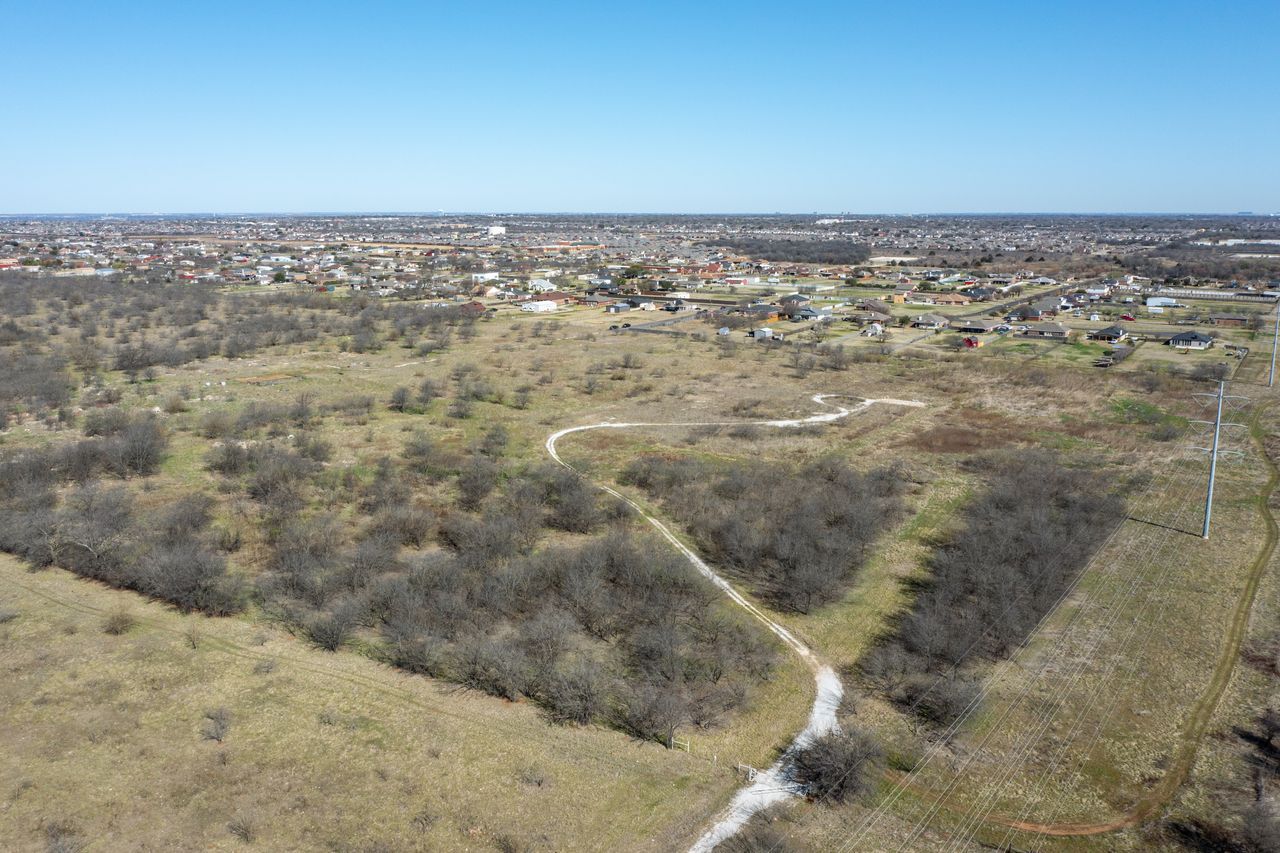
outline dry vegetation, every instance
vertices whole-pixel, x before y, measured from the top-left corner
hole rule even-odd
[[[852,675],[873,647],[903,650],[898,682],[956,664],[958,650],[997,627],[966,667],[974,678],[1021,640],[1118,519],[1114,495],[1168,451],[1155,432],[1185,416],[1189,380],[1162,374],[1097,374],[1039,356],[966,360],[940,353],[850,356],[834,347],[751,346],[680,334],[610,336],[600,313],[477,319],[456,309],[333,296],[235,297],[180,285],[42,280],[1,284],[0,547],[40,573],[0,562],[0,634],[6,669],[0,739],[18,745],[0,760],[0,845],[50,845],[376,849],[672,849],[688,843],[732,793],[736,760],[765,766],[804,723],[812,690],[806,671],[590,481],[612,481],[682,526],[701,550],[830,661]],[[850,737],[825,742],[798,766],[820,804],[798,812],[799,824],[759,823],[733,844],[809,845],[858,813],[883,770],[906,768],[925,742],[900,707],[910,698],[873,690],[841,710]],[[547,465],[541,442],[553,428],[608,419],[692,422],[803,416],[814,392],[921,398],[929,409],[869,412],[830,426],[781,432],[758,427],[600,431],[566,440],[560,452],[590,479]],[[1009,588],[1026,588],[1026,608],[1009,615]],[[692,733],[692,755],[660,747]]]

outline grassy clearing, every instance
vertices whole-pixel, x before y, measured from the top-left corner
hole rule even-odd
[[[938,849],[975,814],[994,821],[1011,818],[1052,824],[1101,823],[1125,815],[1160,784],[1171,767],[1193,710],[1211,685],[1224,634],[1237,609],[1262,533],[1254,496],[1267,476],[1251,466],[1231,469],[1221,481],[1212,540],[1198,538],[1201,466],[1184,467],[1147,500],[1131,510],[1135,516],[1094,560],[1076,592],[1010,666],[1003,668],[980,712],[967,723],[953,748],[946,750],[889,817],[878,825],[871,846],[892,843],[929,813],[932,827],[912,849]],[[1148,849],[1147,830],[1129,829],[1090,837],[1052,838],[1030,833],[1008,833],[994,823],[985,825],[976,836],[989,844],[1010,840],[1017,849],[1107,850]],[[828,816],[818,816],[827,834],[808,835],[833,841],[840,830]],[[947,803],[940,812],[931,810],[944,788]],[[1158,526],[1167,524],[1188,532],[1177,532]]]
[[[315,652],[289,636],[250,621],[190,618],[54,570],[31,574],[7,557],[0,557],[0,595],[18,616],[0,625],[5,677],[0,684],[0,791],[0,848],[28,849],[39,844],[42,823],[61,818],[101,849],[201,849],[231,849],[238,844],[227,824],[246,817],[262,849],[363,849],[379,844],[392,849],[489,849],[504,837],[534,849],[667,850],[686,842],[737,782],[727,767],[603,730],[550,728],[532,706],[502,702],[387,669],[354,655]],[[206,710],[228,708],[231,724],[222,744],[201,735]],[[101,621],[123,601],[138,623],[117,637],[103,634]],[[194,649],[187,631],[198,624]]]

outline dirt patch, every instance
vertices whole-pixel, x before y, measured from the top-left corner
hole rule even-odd
[[[995,412],[972,409],[961,409],[950,412],[942,422],[909,438],[896,443],[892,447],[916,449],[945,454],[971,453],[994,449],[1022,442],[1026,431],[1022,425]]]
[[[270,373],[253,376],[241,377],[235,381],[256,385],[269,385],[298,378],[293,375],[286,373]]]

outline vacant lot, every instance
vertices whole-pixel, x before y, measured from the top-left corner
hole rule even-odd
[[[716,340],[701,323],[681,322],[677,334],[610,334],[602,311],[421,323],[412,312],[356,302],[205,304],[184,327],[172,302],[73,310],[53,291],[22,315],[32,370],[4,388],[10,421],[0,440],[4,456],[99,442],[58,460],[68,473],[40,498],[59,508],[78,494],[72,469],[132,496],[136,529],[146,530],[192,492],[207,496],[207,517],[193,538],[217,553],[236,599],[223,618],[183,614],[162,602],[0,558],[0,743],[0,846],[31,849],[63,836],[111,849],[236,847],[248,838],[263,849],[680,849],[699,835],[737,787],[736,762],[767,766],[805,723],[814,691],[807,669],[788,655],[733,687],[725,712],[707,720],[676,713],[674,729],[690,751],[664,749],[654,731],[628,732],[613,707],[592,709],[585,725],[553,725],[534,679],[498,689],[483,665],[462,676],[452,658],[431,678],[390,668],[395,645],[380,595],[426,575],[410,570],[471,560],[470,523],[493,531],[530,509],[529,542],[491,560],[495,578],[554,547],[576,549],[611,529],[599,503],[582,526],[563,517],[575,489],[537,489],[547,434],[562,427],[607,421],[732,422],[733,426],[604,430],[567,437],[559,451],[593,482],[616,483],[638,457],[652,456],[714,472],[742,472],[745,494],[718,473],[713,486],[744,506],[760,532],[789,510],[750,495],[824,471],[847,471],[848,482],[894,470],[893,505],[857,531],[858,565],[801,608],[760,582],[769,612],[843,672],[851,697],[842,713],[885,745],[889,781],[929,754],[933,737],[859,679],[858,663],[911,602],[935,552],[991,478],[973,458],[1050,447],[1064,463],[1128,484],[1157,471],[1158,487],[1131,489],[1133,515],[1085,574],[1078,591],[1012,663],[989,666],[990,697],[886,818],[885,840],[927,816],[940,827],[962,827],[967,808],[988,840],[993,819],[1027,812],[1030,821],[1110,819],[1140,799],[1175,761],[1171,746],[1209,680],[1222,634],[1260,540],[1257,467],[1224,474],[1215,539],[1207,543],[1167,528],[1190,529],[1201,463],[1176,463],[1169,429],[1197,412],[1188,395],[1208,386],[1161,373],[1101,372],[1087,366],[1088,350],[1011,343],[965,355],[930,346],[889,358],[870,345],[843,359],[818,349]],[[646,616],[646,631],[553,636],[556,661],[596,660],[624,681],[641,672],[693,693],[706,686],[661,653],[667,640],[698,636],[705,624]],[[813,393],[920,399],[923,409],[876,408],[832,424],[779,431],[744,422],[811,415]],[[476,574],[468,593],[505,606],[461,608],[533,659],[537,641],[521,620],[530,602],[499,595]],[[793,844],[828,850],[868,811],[859,803],[793,809]],[[297,523],[324,519],[334,551],[286,548]],[[155,459],[121,452],[137,437],[154,427],[164,442]],[[627,494],[674,523],[675,506],[626,485]],[[282,584],[302,550],[320,567],[295,573],[315,586]],[[406,638],[429,641],[442,622],[408,619]],[[383,563],[355,559],[357,547],[376,538]],[[127,575],[110,576],[162,597],[167,588]],[[979,787],[972,779],[1009,765],[1008,776]],[[230,353],[211,343],[216,331],[238,340]],[[756,582],[753,564],[733,567],[746,586]],[[826,529],[791,517],[806,537]],[[1074,776],[1046,773],[1055,764],[1079,768]],[[422,525],[391,510],[420,509]],[[1046,732],[1029,746],[1018,732]]]

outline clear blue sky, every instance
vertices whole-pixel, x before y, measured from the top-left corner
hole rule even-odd
[[[802,2],[578,3],[510,2],[63,2],[8,4],[0,69],[7,101],[0,133],[0,212],[365,211],[645,211],[695,212],[1280,211],[1280,2]]]

